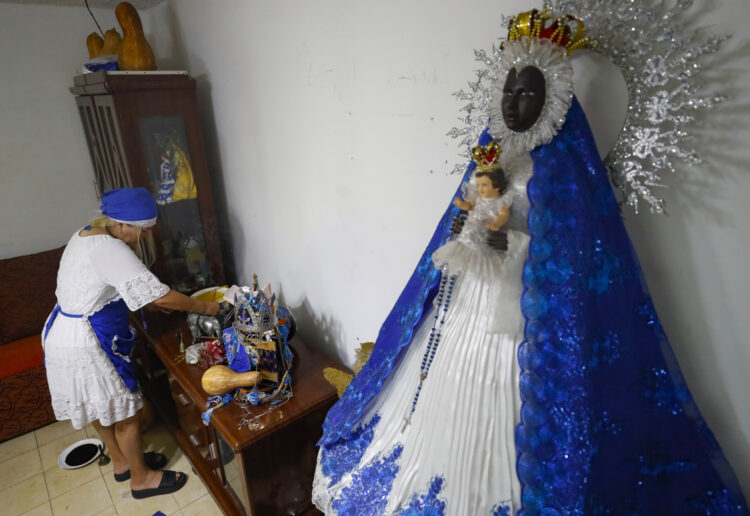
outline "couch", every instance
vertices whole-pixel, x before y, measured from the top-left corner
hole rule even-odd
[[[58,266],[64,247],[24,256],[0,260],[0,442],[38,428],[55,420],[46,378],[41,343],[41,332],[45,321],[55,304],[55,291]]]

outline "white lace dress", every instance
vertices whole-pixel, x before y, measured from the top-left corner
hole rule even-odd
[[[437,295],[434,308],[417,327],[413,341],[361,418],[362,423],[351,439],[352,449],[361,445],[364,435],[373,435],[358,462],[347,473],[330,474],[345,461],[321,448],[313,489],[313,502],[327,514],[418,514],[430,504],[442,505],[445,515],[513,514],[520,505],[520,488],[515,469],[516,458],[514,432],[520,413],[519,372],[515,353],[524,335],[520,310],[521,276],[530,237],[521,231],[508,230],[509,249],[502,253],[488,247],[486,226],[517,194],[516,190],[498,199],[464,198],[475,203],[459,236],[432,253],[436,268],[443,268],[444,296]],[[425,361],[430,365],[414,406],[414,402]],[[454,280],[450,299],[446,296]]]
[[[123,299],[130,310],[136,310],[166,294],[170,288],[158,280],[124,242],[107,235],[96,235],[81,237],[78,230],[70,239],[62,256],[58,272],[56,295],[61,310],[67,314],[84,315],[83,319],[58,315],[43,343],[47,376],[55,417],[59,420],[70,419],[74,428],[80,429],[95,419],[106,426],[134,415],[142,406],[141,392],[130,392],[125,385],[101,347],[86,317],[92,315],[110,302]]]

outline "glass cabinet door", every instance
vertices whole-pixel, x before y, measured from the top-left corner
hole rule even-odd
[[[183,116],[158,116],[138,119],[138,123],[145,159],[150,189],[158,205],[157,245],[161,245],[165,267],[163,280],[176,290],[188,293],[213,284],[210,261],[208,257],[198,202],[198,196]]]

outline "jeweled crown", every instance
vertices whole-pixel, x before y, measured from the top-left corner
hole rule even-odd
[[[485,146],[475,146],[472,150],[472,157],[476,164],[476,172],[492,172],[500,169],[499,158],[503,149],[494,141],[492,141]]]
[[[571,15],[563,15],[556,18],[545,9],[540,11],[536,9],[521,13],[510,20],[509,26],[508,41],[513,41],[525,36],[535,38],[546,39],[566,49],[568,55],[578,49],[595,46],[595,42],[590,37],[585,35],[585,26],[581,20]]]

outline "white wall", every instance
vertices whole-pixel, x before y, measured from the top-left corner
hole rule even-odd
[[[500,35],[499,16],[529,7],[524,0],[469,0],[444,6],[425,0],[222,1],[172,0],[141,14],[161,68],[187,68],[198,81],[204,131],[225,236],[232,239],[232,255],[240,281],[248,282],[254,271],[281,290],[285,301],[296,313],[307,341],[348,363],[358,342],[372,340],[413,268],[459,180],[447,174],[458,157],[454,142],[444,134],[455,124],[462,104],[449,95],[473,78],[475,48],[488,48]],[[683,171],[685,180],[667,178],[668,216],[627,215],[627,221],[657,307],[694,395],[750,496],[750,376],[745,372],[750,361],[749,277],[745,265],[750,248],[749,147],[750,94],[743,91],[749,67],[750,5],[744,0],[723,0],[702,11],[718,32],[734,33],[733,51],[717,63],[721,85],[734,98],[709,119],[704,137],[715,151],[703,168]],[[0,5],[1,114],[0,258],[60,245],[95,205],[88,156],[68,84],[85,53],[84,37],[92,30],[84,9]]]
[[[302,320],[306,339],[350,364],[358,342],[372,340],[413,268],[459,180],[447,174],[457,159],[455,144],[445,133],[455,124],[461,104],[449,95],[473,78],[475,48],[488,48],[500,35],[499,15],[522,10],[528,2],[476,0],[438,5],[427,0],[281,2],[180,0],[152,9],[149,14],[174,21],[152,41],[163,59],[199,77],[211,164],[226,197],[226,217],[239,279],[247,283],[253,272],[282,289],[284,300]],[[668,177],[669,216],[626,216],[655,300],[692,391],[736,469],[746,490],[750,494],[750,413],[746,396],[750,389],[748,333],[750,281],[745,266],[750,246],[747,160],[750,152],[741,142],[750,140],[748,94],[741,90],[750,61],[747,57],[750,7],[744,0],[722,0],[705,19],[719,31],[734,33],[733,52],[719,63],[724,87],[735,97],[707,129],[717,146],[710,165],[688,174],[689,188]]]
[[[97,201],[93,184],[93,172],[73,95],[69,91],[75,72],[88,57],[85,42],[86,36],[96,28],[85,9],[0,3],[0,129],[0,259],[45,250],[63,245],[73,232],[91,217]],[[102,24],[109,13],[96,10]]]

